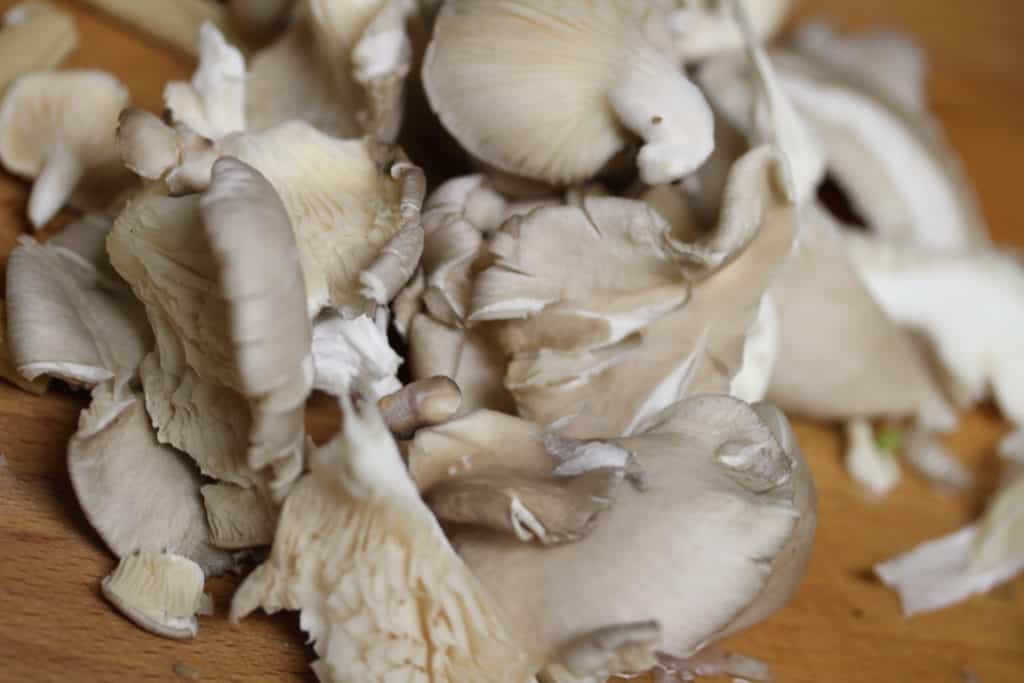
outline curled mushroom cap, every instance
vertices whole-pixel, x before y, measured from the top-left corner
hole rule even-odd
[[[299,474],[304,435],[303,408],[313,382],[310,323],[305,310],[306,298],[296,241],[285,208],[267,179],[238,159],[222,158],[214,165],[209,189],[204,194],[169,198],[152,191],[132,200],[120,215],[107,242],[112,262],[144,304],[157,337],[157,349],[143,364],[143,380],[149,409],[164,439],[195,457],[205,473],[248,487],[257,481],[256,472],[272,464],[278,488],[285,486]],[[269,270],[276,274],[272,280],[262,276]]]
[[[383,419],[371,403],[357,412],[345,399],[343,432],[310,456],[311,471],[300,480],[285,501],[269,559],[249,575],[233,597],[231,619],[236,620],[261,607],[271,613],[281,609],[301,609],[301,625],[309,634],[319,659],[312,665],[320,680],[341,683],[377,680],[468,681],[522,683],[532,674],[515,641],[510,639],[494,601],[453,551],[432,514],[420,498]]]
[[[195,614],[213,612],[210,597],[203,593],[204,579],[202,569],[188,558],[168,553],[136,553],[122,558],[114,572],[103,579],[101,589],[104,596],[127,617],[142,628],[161,636],[180,640],[194,638],[199,630]]]
[[[448,130],[474,157],[505,172],[558,185],[592,178],[631,143],[630,132],[644,140],[636,161],[644,181],[650,184],[670,182],[694,170],[710,155],[713,144],[713,117],[700,91],[643,31],[652,8],[646,3],[627,0],[567,0],[555,3],[538,0],[455,0],[442,6],[425,60],[422,78],[431,104]]]
[[[766,415],[731,397],[704,396],[684,401],[665,410],[658,425],[644,435],[612,441],[632,453],[646,474],[647,486],[640,491],[625,486],[588,536],[574,543],[546,549],[480,530],[455,532],[452,543],[484,585],[491,589],[508,615],[510,624],[538,669],[559,664],[581,678],[594,672],[572,666],[584,641],[605,655],[589,661],[611,660],[619,648],[641,642],[647,657],[631,656],[639,667],[610,673],[638,673],[652,664],[655,651],[686,657],[723,635],[761,618],[788,598],[802,574],[814,525],[814,502],[809,471],[795,448],[787,452],[775,433],[791,448],[794,444],[780,413]],[[605,639],[609,628],[647,634],[642,638]]]
[[[68,448],[68,470],[78,501],[87,518],[115,555],[125,557],[138,551],[155,552],[171,551],[195,561],[209,574],[220,573],[234,565],[230,554],[213,546],[200,498],[201,477],[184,455],[168,446],[158,443],[139,394],[120,392],[105,383],[94,392],[92,403],[81,415],[77,432],[70,440]]]
[[[70,71],[39,71],[19,78],[8,90],[0,107],[0,161],[11,172],[34,180],[28,210],[30,220],[37,229],[50,220],[84,180],[91,195],[83,195],[83,203],[101,209],[123,186],[124,179],[114,139],[119,112],[128,104],[129,93],[116,78],[102,71],[75,70]]]

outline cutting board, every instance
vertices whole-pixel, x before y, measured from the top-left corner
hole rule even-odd
[[[901,616],[896,596],[870,576],[871,565],[930,538],[950,532],[976,517],[1000,470],[993,449],[1007,428],[989,406],[967,413],[947,444],[978,474],[980,486],[968,493],[947,496],[910,475],[883,501],[869,500],[847,476],[841,464],[841,437],[835,426],[796,420],[796,432],[813,469],[820,501],[820,525],[808,576],[792,602],[766,622],[724,643],[727,648],[765,660],[781,683],[834,683],[858,681],[960,683],[969,670],[983,683],[1024,682],[1024,578],[946,610],[909,619]],[[0,447],[8,462],[0,467],[0,682],[59,681],[114,682],[198,680],[207,681],[313,681],[306,664],[311,657],[294,614],[254,616],[235,626],[224,618],[237,577],[210,580],[218,614],[203,618],[198,639],[182,644],[144,633],[110,608],[99,595],[98,582],[116,564],[79,510],[67,477],[63,453],[86,397],[59,390],[38,398],[0,384]],[[804,0],[796,11],[800,18],[828,14],[839,27],[851,29],[883,25],[910,31],[920,39],[932,62],[930,93],[933,107],[976,185],[997,241],[1024,247],[1024,133],[1024,3],[1019,0]],[[189,77],[191,62],[70,1],[58,1],[76,15],[83,42],[66,66],[105,69],[117,75],[131,90],[135,105],[159,112],[164,81]],[[27,233],[25,184],[0,174],[0,256],[6,257],[18,236]],[[310,429],[318,438],[328,434],[336,417],[323,401],[310,410]],[[0,0],[0,11],[15,1]]]

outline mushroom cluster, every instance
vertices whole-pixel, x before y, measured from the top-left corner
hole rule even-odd
[[[66,454],[81,509],[121,564],[101,585],[109,601],[139,626],[171,638],[196,637],[205,576],[250,570],[230,606],[233,621],[255,611],[297,610],[318,658],[312,666],[320,681],[583,683],[656,669],[667,677],[717,673],[763,678],[759,662],[714,653],[714,642],[765,618],[789,600],[804,573],[817,519],[811,473],[781,409],[849,423],[851,469],[879,491],[892,483],[867,419],[912,419],[911,462],[948,485],[967,479],[934,437],[955,423],[955,409],[992,392],[1010,419],[1024,424],[1024,367],[1013,352],[1024,331],[1024,269],[991,246],[963,178],[922,103],[922,56],[902,38],[886,34],[838,36],[818,23],[801,28],[787,47],[766,53],[790,1],[510,0],[182,0],[153,13],[150,2],[89,1],[199,60],[191,81],[167,83],[161,116],[132,106],[127,90],[110,73],[54,69],[75,42],[73,23],[49,5],[30,1],[5,16],[0,55],[17,50],[29,23],[41,38],[19,61],[0,59],[0,164],[33,183],[27,211],[33,227],[44,227],[66,204],[85,213],[49,240],[22,237],[8,262],[3,376],[40,393],[52,379],[92,393]],[[335,396],[344,418],[338,435],[317,446],[305,431],[306,403],[315,391]],[[855,233],[816,198],[827,175],[844,188],[868,229]],[[1010,304],[998,314],[973,305],[990,289]],[[978,562],[1006,573],[1006,554]],[[988,539],[1014,532],[992,521]]]

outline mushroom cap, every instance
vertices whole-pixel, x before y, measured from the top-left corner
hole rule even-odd
[[[728,2],[708,2],[704,0],[667,0],[676,9],[670,14],[669,29],[676,52],[685,62],[700,60],[718,53],[731,51],[743,47],[744,37],[733,16]],[[755,0],[746,3],[753,29],[759,40],[767,43],[784,25],[794,5],[795,0]]]
[[[807,467],[796,451],[787,454],[755,410],[738,400],[723,396],[703,396],[680,402],[664,412],[660,424],[646,434],[614,442],[633,453],[646,475],[647,486],[642,490],[622,486],[617,499],[590,534],[576,543],[546,549],[481,531],[456,532],[452,543],[482,582],[497,598],[537,668],[545,666],[569,643],[596,630],[622,624],[657,621],[662,635],[656,650],[685,657],[703,647],[745,614],[772,581],[773,562],[789,547],[808,509],[796,507],[796,475]]]
[[[432,108],[461,145],[478,159],[502,171],[555,184],[566,184],[593,177],[634,140],[626,128],[650,126],[651,115],[641,122],[623,121],[613,102],[616,89],[643,110],[643,103],[667,95],[692,97],[694,159],[687,159],[687,165],[699,165],[710,137],[710,116],[703,118],[707,105],[682,73],[646,37],[643,28],[650,6],[634,0],[565,0],[555,3],[544,0],[453,0],[442,6],[424,62],[423,81]],[[649,87],[649,80],[631,78],[638,73],[669,79],[660,93]]]
[[[81,415],[78,430],[69,442],[67,458],[68,470],[78,501],[90,523],[115,555],[123,557],[139,551],[160,552],[169,550],[194,560],[209,574],[221,573],[234,565],[230,554],[212,546],[200,494],[201,477],[183,454],[157,441],[140,395],[134,394],[119,398],[105,385],[95,390],[92,403]]]
[[[86,167],[118,162],[118,155],[115,137],[119,113],[129,104],[129,94],[126,88],[110,74],[96,70],[77,70],[55,71],[45,70],[31,73],[17,79],[7,91],[0,106],[0,162],[13,173],[33,178],[39,175],[47,159],[59,145],[72,152]]]

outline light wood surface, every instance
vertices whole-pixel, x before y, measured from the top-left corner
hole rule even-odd
[[[813,468],[820,499],[820,527],[808,577],[792,603],[765,623],[725,643],[728,648],[766,660],[781,683],[825,683],[861,681],[959,683],[968,669],[983,683],[1024,682],[1024,579],[950,609],[909,619],[900,616],[896,597],[869,575],[870,566],[921,541],[950,532],[974,517],[999,472],[993,449],[1006,427],[988,407],[967,414],[948,444],[980,475],[982,485],[972,493],[947,497],[910,476],[883,502],[868,501],[847,477],[841,465],[839,433],[831,426],[798,421],[796,430]],[[219,615],[202,619],[199,639],[181,644],[145,634],[112,610],[99,596],[98,581],[115,563],[77,507],[66,473],[63,452],[85,398],[59,390],[38,398],[3,384],[0,388],[0,448],[9,462],[0,466],[0,681],[175,681],[191,669],[204,681],[313,681],[306,664],[312,652],[304,645],[295,615],[255,616],[234,627],[224,617],[236,578],[210,581]],[[914,32],[932,59],[931,102],[976,184],[997,240],[1024,247],[1024,188],[1021,184],[1024,112],[1024,1],[1008,0],[804,0],[797,11],[801,17],[827,13],[843,28],[886,25]],[[67,66],[107,69],[128,84],[136,104],[158,112],[163,81],[189,75],[190,62],[128,33],[113,22],[62,1],[77,17],[83,42]],[[19,234],[25,233],[26,185],[0,175],[0,256],[6,257]],[[328,432],[334,417],[321,404],[310,418],[312,432],[321,437]],[[1,11],[15,2],[0,0]]]

